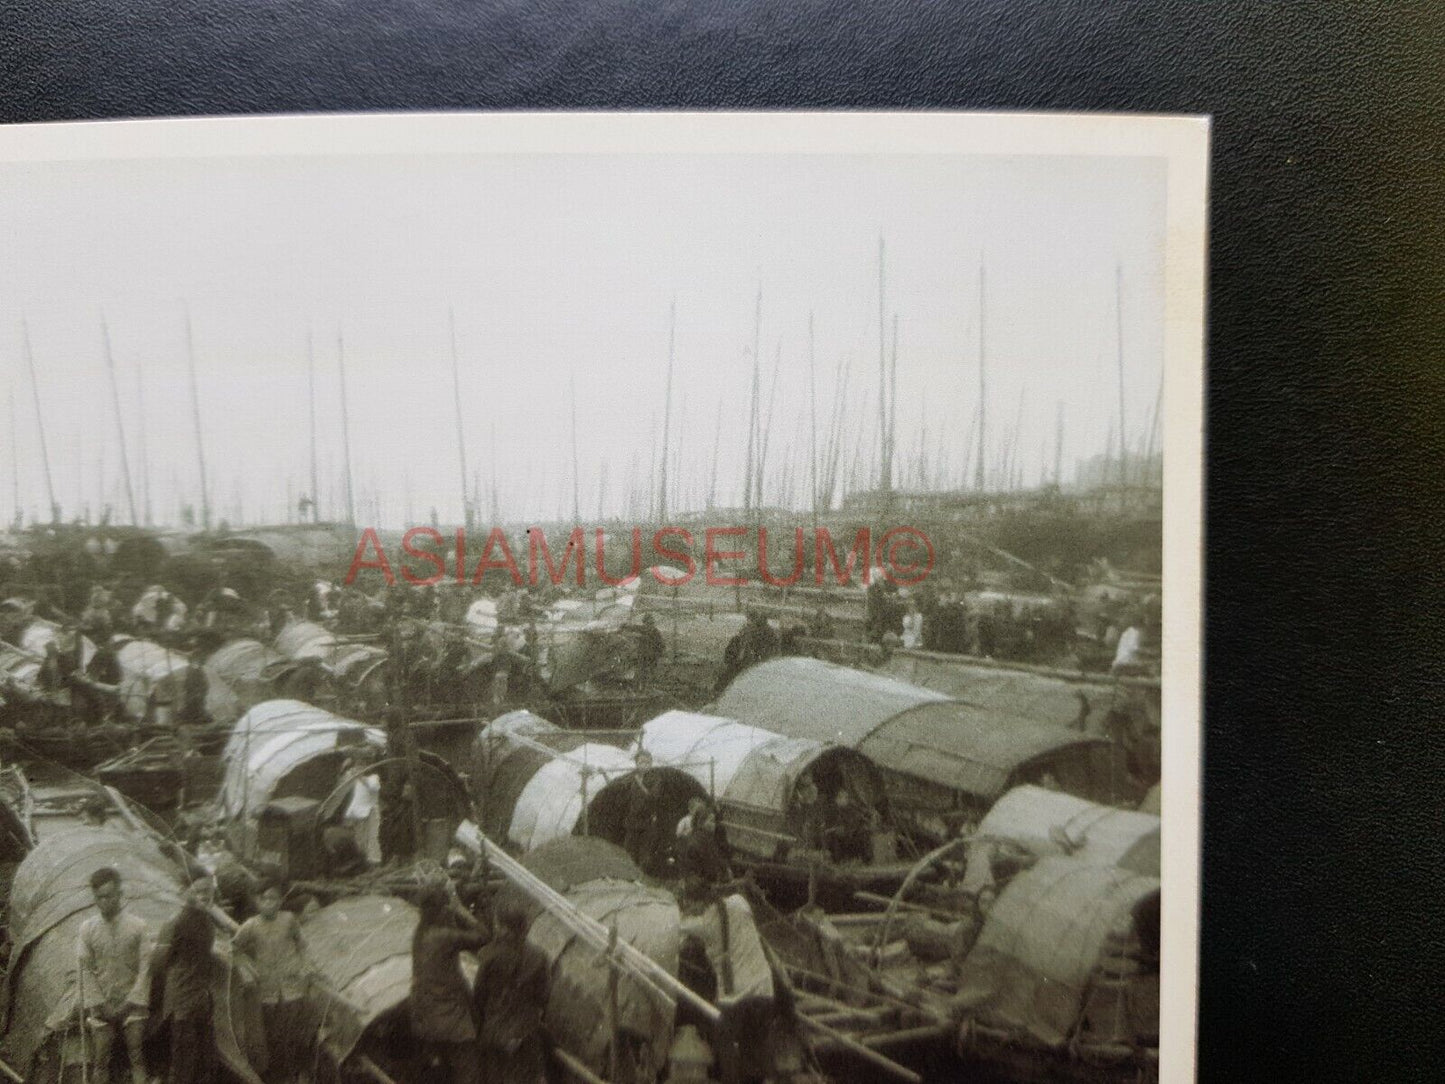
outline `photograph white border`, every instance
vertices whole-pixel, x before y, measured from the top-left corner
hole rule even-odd
[[[1201,801],[1203,416],[1209,127],[1207,118],[1081,114],[797,112],[777,113],[596,113],[321,115],[92,122],[0,127],[0,163],[258,156],[535,154],[560,153],[1026,155],[1160,158],[1167,162],[1164,349],[1163,650],[1162,852],[1161,1081],[1193,1080],[1197,1002]]]

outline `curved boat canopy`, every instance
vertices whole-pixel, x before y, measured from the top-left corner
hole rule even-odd
[[[981,1023],[1056,1049],[1071,1043],[1157,1043],[1160,880],[1115,867],[1097,865],[1071,858],[1045,858],[1013,879],[994,902],[975,945],[962,963],[957,1003]],[[1089,1012],[1091,1002],[1108,998],[1108,1011]]]
[[[883,801],[883,788],[876,769],[861,754],[837,745],[808,738],[787,737],[728,718],[682,711],[670,711],[643,725],[638,746],[652,754],[657,765],[680,768],[718,799],[783,813],[788,811],[794,787],[801,775],[815,767],[824,757],[836,763],[846,785],[876,809]]]
[[[1039,723],[1076,728],[1082,719],[1084,729],[1094,734],[1102,731],[1108,707],[1116,700],[1115,687],[1105,681],[1070,681],[1026,671],[982,666],[928,653],[895,652],[882,668],[888,675],[964,702],[1007,723]]]
[[[208,709],[213,719],[222,723],[232,723],[249,708],[271,697],[272,686],[268,674],[270,670],[288,661],[285,656],[257,640],[239,639],[230,641],[214,651],[205,661],[204,666],[208,679]]]
[[[757,664],[736,677],[713,706],[718,713],[785,736],[835,743],[858,751],[881,767],[967,795],[975,801],[990,803],[1032,765],[1091,754],[1092,749],[1108,748],[1107,740],[1057,726],[1025,723],[1006,724],[964,702],[878,674],[802,657],[783,657]]]
[[[1146,876],[1160,876],[1160,818],[1156,815],[1097,804],[1068,794],[1034,786],[1021,786],[1007,792],[978,824],[977,837],[1010,842],[1039,855],[1066,855],[1095,864],[1117,866]]]
[[[319,1037],[340,1063],[352,1053],[367,1029],[382,1016],[404,1004],[410,993],[412,970],[412,940],[419,917],[416,908],[397,897],[364,895],[343,898],[305,918],[302,926],[307,958],[325,983],[326,993],[319,995],[328,1002]]]
[[[580,839],[551,842],[525,861],[529,869],[566,897],[574,907],[588,917],[617,930],[618,939],[646,954],[672,974],[677,975],[682,938],[681,917],[676,899],[664,889],[640,883],[641,875],[633,866],[634,878],[623,879],[616,874],[631,864],[626,855],[604,840]],[[544,952],[551,963],[551,992],[545,1019],[550,1033],[562,1047],[600,1072],[606,1069],[611,1038],[608,1010],[609,969],[596,951],[575,934],[562,918],[534,906],[528,940]],[[674,1025],[674,1010],[654,993],[624,971],[618,981],[618,1025],[636,1052],[649,1080],[664,1068]]]
[[[278,652],[290,659],[314,658],[323,661],[337,644],[336,636],[322,625],[307,621],[294,621],[285,625],[275,637],[275,647]]]
[[[225,818],[255,817],[272,798],[300,794],[320,800],[326,798],[335,785],[340,759],[349,746],[366,745],[378,750],[385,747],[385,732],[299,701],[273,700],[256,705],[237,722],[224,751],[225,769],[218,803]],[[324,758],[334,759],[335,765],[317,765]],[[299,769],[315,765],[318,770],[302,773]]]
[[[524,710],[500,716],[480,732],[477,741],[478,754],[475,776],[480,788],[484,830],[493,838],[502,839],[526,853],[550,841],[576,834],[594,834],[618,842],[624,835],[625,793],[616,785],[635,771],[632,755],[615,746],[588,741],[585,732],[566,731]],[[662,767],[656,770],[666,773],[658,798],[673,823],[685,812],[689,798],[706,793],[685,774]]]
[[[583,815],[608,784],[633,772],[633,758],[615,746],[587,742],[584,735],[566,731],[526,711],[516,711],[500,717],[481,731],[478,738],[487,830],[526,852],[557,838],[571,835],[580,828]]]

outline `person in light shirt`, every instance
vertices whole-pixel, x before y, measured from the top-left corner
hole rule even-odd
[[[283,890],[279,883],[271,882],[264,886],[258,898],[259,913],[242,924],[231,942],[237,954],[249,960],[254,968],[261,1005],[267,1048],[267,1080],[284,1082],[306,1077],[305,1041],[299,1026],[305,1019],[304,997],[312,969],[306,959],[304,943],[297,916],[281,909]]]
[[[93,873],[89,881],[98,913],[85,919],[79,931],[79,997],[92,1046],[92,1064],[98,1074],[107,1074],[116,1030],[122,1031],[129,1058],[132,1084],[147,1084],[142,1045],[149,995],[147,963],[154,945],[154,936],[145,921],[124,909],[121,876],[113,867],[101,867]]]
[[[1117,676],[1137,676],[1147,674],[1153,661],[1157,657],[1144,648],[1144,621],[1142,615],[1131,615],[1123,631],[1119,637],[1110,674]]]

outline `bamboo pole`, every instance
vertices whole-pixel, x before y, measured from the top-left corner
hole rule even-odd
[[[986,484],[985,458],[986,436],[986,359],[985,314],[986,269],[981,260],[979,274],[978,352],[979,366],[979,392],[977,457],[975,480],[975,489],[982,491]]]
[[[13,384],[9,387],[8,402],[8,413],[11,442],[13,524],[18,529],[24,520],[21,508],[19,477],[19,447]]]
[[[892,322],[892,346],[890,367],[889,414],[886,455],[890,468],[890,490],[892,486],[892,466],[896,451],[897,393],[899,326],[899,316],[895,311]]]
[[[819,511],[816,392],[814,313],[810,310],[808,318],[808,366],[809,388],[809,466],[810,504],[813,528],[816,532]]]
[[[580,462],[577,429],[577,404],[575,386],[575,372],[569,372],[570,408],[570,439],[572,466],[572,514],[574,526],[581,525],[580,506]]]
[[[894,1077],[912,1084],[922,1084],[922,1076],[890,1059],[858,1041],[830,1026],[805,1015],[801,1015],[799,1019],[802,1023],[823,1035],[834,1043]]]
[[[199,472],[202,519],[202,529],[209,532],[211,525],[211,510],[206,472],[198,391],[192,321],[188,305],[185,310],[185,325],[190,395]]]
[[[356,523],[356,509],[349,432],[349,419],[344,358],[344,345],[342,333],[338,331],[337,340],[339,389],[342,418],[342,431],[346,497],[348,524],[354,527]]]
[[[760,343],[762,288],[759,284],[755,308],[755,324],[752,351],[752,368],[751,391],[749,410],[746,462],[744,478],[744,513],[751,513],[753,506],[752,495],[754,464],[756,450],[760,387]]]
[[[140,524],[130,470],[116,372],[107,320],[102,313],[101,319],[104,354],[107,367],[112,395],[120,454],[123,480],[132,526]]]
[[[60,517],[59,506],[56,500],[51,470],[42,409],[28,324],[28,320],[22,317],[22,336],[25,355],[31,383],[32,391],[42,463],[51,513],[51,523],[58,523]]]
[[[138,443],[140,462],[143,516],[146,527],[152,526],[153,520],[152,485],[149,467],[143,380],[143,370],[138,362],[135,370],[137,411]]]
[[[1125,391],[1122,312],[1122,264],[1116,263],[1115,283],[1116,287],[1115,309],[1116,321],[1116,352],[1118,383],[1119,413],[1118,411],[1119,437],[1118,445],[1120,452],[1119,475],[1121,485],[1127,485],[1127,432],[1125,416]]]
[[[665,383],[661,457],[658,497],[658,515],[659,523],[666,524],[668,517],[668,475],[670,439],[672,394],[675,354],[676,300],[674,296],[670,307],[667,364]]]
[[[879,418],[878,432],[880,461],[879,488],[887,502],[892,487],[892,473],[891,450],[889,444],[889,430],[887,339],[885,301],[885,239],[880,236],[878,250],[878,310],[879,332],[879,398],[878,402]]]
[[[723,399],[720,395],[717,403],[712,461],[710,467],[710,474],[706,502],[707,511],[711,511],[715,505],[718,462],[720,451],[721,426],[723,406]]]
[[[469,499],[463,420],[460,391],[458,354],[457,347],[454,308],[449,305],[448,315],[450,352],[453,386],[460,489],[462,502],[463,523],[468,529],[472,526],[474,515]]]
[[[306,343],[307,349],[309,434],[311,519],[313,523],[319,522],[319,509],[321,498],[318,476],[315,370],[313,334],[312,330],[308,325]]]
[[[760,511],[764,504],[764,480],[771,433],[773,428],[773,417],[776,400],[777,388],[781,366],[781,353],[782,341],[780,337],[777,344],[767,409],[766,420],[760,427],[760,453],[758,459],[757,469],[755,510]]]

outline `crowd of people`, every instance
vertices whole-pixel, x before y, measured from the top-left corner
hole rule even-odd
[[[129,1084],[156,1084],[162,1077],[151,1063],[160,1040],[167,1084],[202,1084],[215,1078],[218,1056],[214,1011],[235,1011],[233,997],[220,1007],[214,1002],[217,911],[227,901],[210,874],[195,876],[184,890],[180,912],[157,928],[127,906],[127,886],[115,867],[99,867],[89,877],[94,910],[81,924],[77,949],[78,1022],[93,1080],[129,1079]],[[453,1084],[539,1084],[545,1077],[544,1013],[549,994],[549,961],[527,938],[530,917],[517,898],[470,889],[465,902],[455,879],[424,884],[416,898],[418,920],[412,942],[408,1021],[420,1060],[420,1075],[439,1074]],[[332,994],[308,953],[300,913],[316,908],[315,899],[273,879],[256,886],[243,903],[248,914],[230,936],[230,955],[242,983],[251,989],[260,1008],[261,1042],[247,1041],[253,1064],[268,1084],[303,1084],[316,1078],[318,1021],[308,994],[314,987]],[[477,953],[475,980],[468,982],[460,966],[463,952]]]

